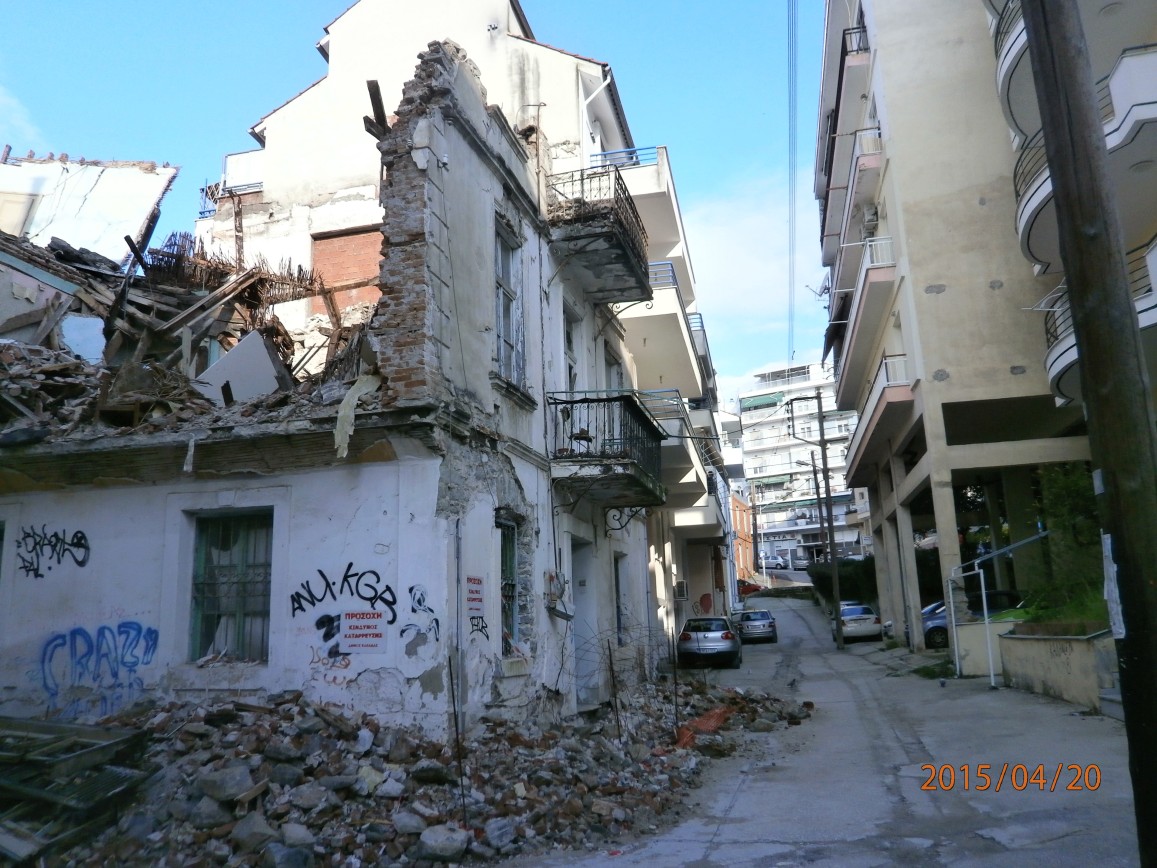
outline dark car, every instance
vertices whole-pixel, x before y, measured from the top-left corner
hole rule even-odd
[[[778,640],[777,629],[775,619],[767,609],[754,609],[744,611],[738,614],[736,623],[741,640],[745,642],[756,641],[769,641],[775,644]]]
[[[947,648],[949,643],[948,631],[949,627],[948,613],[943,601],[938,601],[922,608],[922,626],[926,648],[939,649]],[[983,597],[979,591],[968,594],[968,609],[973,618],[982,618],[984,614],[984,605],[987,601],[987,610],[989,615],[1020,607],[1023,599],[1016,591],[991,589],[987,591]]]
[[[742,644],[739,636],[727,618],[703,616],[691,618],[686,621],[678,637],[676,649],[678,664],[683,665],[699,664],[716,665],[727,665],[737,669],[742,665]]]

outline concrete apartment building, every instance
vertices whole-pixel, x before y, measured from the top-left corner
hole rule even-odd
[[[827,558],[827,497],[820,440],[826,440],[836,557],[863,554],[854,492],[845,484],[845,458],[848,442],[856,423],[855,414],[835,409],[835,382],[820,364],[808,364],[770,370],[756,375],[758,387],[740,392],[739,415],[742,432],[743,475],[750,490],[758,549],[762,559],[778,555],[800,567]],[[823,438],[818,416],[823,409]]]
[[[1020,7],[1016,0],[921,4],[893,0],[828,3],[814,193],[821,202],[821,232],[830,298],[830,322],[825,349],[837,368],[837,406],[860,413],[847,460],[849,484],[868,487],[884,617],[919,625],[913,537],[935,529],[942,577],[962,573],[961,539],[972,525],[1005,526],[1004,546],[1023,543],[986,574],[989,584],[1029,591],[1047,575],[1040,545],[1030,543],[1039,530],[1039,470],[1047,465],[1088,461],[1089,453],[1080,400],[1079,365],[1060,261],[1052,193]],[[1157,9],[1151,3],[1081,3],[1143,335],[1156,322],[1149,272],[1154,253],[1154,70]],[[981,510],[963,513],[958,495],[965,490],[984,495]]]
[[[115,408],[97,387],[77,398],[76,425],[49,426],[9,413],[0,416],[0,527],[4,528],[5,709],[79,716],[109,712],[144,694],[246,696],[287,689],[445,737],[455,720],[566,716],[648,676],[667,658],[672,634],[691,611],[725,611],[735,579],[729,545],[730,492],[714,433],[714,383],[705,331],[694,311],[695,283],[665,148],[636,148],[608,65],[537,43],[518,2],[459,2],[401,16],[384,0],[361,0],[328,26],[319,48],[330,62],[327,77],[264,117],[253,129],[261,148],[229,157],[196,232],[207,248],[149,251],[146,276],[131,280],[124,320],[97,306],[122,335],[105,356],[117,369],[199,380],[162,400],[139,383]],[[83,274],[51,281],[34,250],[25,254],[42,293],[62,293],[66,324],[84,289]],[[18,357],[30,372],[47,351],[35,346]],[[129,574],[112,551],[134,551]]]

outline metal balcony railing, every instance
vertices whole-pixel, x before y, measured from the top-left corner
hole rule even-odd
[[[679,286],[673,263],[669,261],[658,261],[648,263],[648,276],[650,285],[653,290],[674,288],[678,290]]]
[[[1021,0],[1010,0],[1000,14],[994,34],[994,40],[995,54],[998,60],[1002,55],[1006,45],[1023,17]]]
[[[603,152],[591,155],[590,167],[594,168],[608,166],[613,166],[625,168],[648,165],[656,165],[658,161],[658,147],[653,147],[624,149]]]
[[[1067,287],[1057,296],[1045,317],[1046,346],[1050,348],[1059,341],[1074,331],[1072,312]],[[1127,253],[1127,269],[1130,292],[1134,301],[1152,291],[1151,277],[1148,266],[1146,254],[1156,239],[1144,244]]]
[[[617,167],[612,164],[595,168],[576,170],[552,175],[547,180],[548,219],[553,223],[579,223],[611,217],[621,226],[631,253],[639,263],[647,263],[647,235],[640,216]]]
[[[634,462],[657,482],[661,476],[660,443],[666,437],[659,423],[640,399],[640,393],[624,390],[595,392],[563,392],[547,393],[547,403],[552,409],[552,459],[572,461]]]

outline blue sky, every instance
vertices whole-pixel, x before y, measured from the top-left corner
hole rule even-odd
[[[579,5],[559,0],[521,0],[538,40],[611,64],[637,145],[668,147],[697,280],[697,289],[724,403],[750,384],[753,372],[788,362],[788,273],[787,248],[788,0],[730,0],[708,5],[699,0],[670,0],[660,5],[633,0],[591,0]],[[162,204],[163,217],[155,242],[171,231],[192,229],[203,185],[218,178],[223,155],[255,146],[247,131],[259,118],[325,74],[325,63],[314,48],[326,25],[350,5],[352,0],[209,0],[183,4],[136,0],[106,0],[93,7],[52,2],[26,3],[8,10],[0,36],[0,145],[10,144],[14,155],[55,153],[100,160],[153,160],[181,166],[180,177]],[[796,277],[793,362],[818,361],[826,312],[810,288],[820,283],[817,208],[811,191],[824,3],[798,0]]]

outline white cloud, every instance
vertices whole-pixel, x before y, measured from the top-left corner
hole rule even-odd
[[[720,401],[724,406],[741,391],[754,387],[753,374],[787,364],[819,361],[827,318],[824,301],[816,296],[824,275],[817,244],[818,220],[816,205],[811,196],[810,179],[801,175],[797,185],[797,199],[793,358],[789,360],[788,195],[784,178],[749,178],[742,187],[719,191],[715,196],[689,205],[684,211],[684,224],[696,277],[697,309],[703,316],[718,381]]]
[[[15,156],[23,156],[29,150],[42,149],[44,140],[41,131],[33,122],[27,108],[9,91],[0,84],[0,148],[5,144],[11,145]]]

